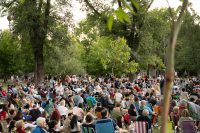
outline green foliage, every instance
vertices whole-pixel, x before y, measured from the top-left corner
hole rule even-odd
[[[119,38],[116,40],[111,39],[113,38],[107,37],[100,37],[102,38],[98,38],[96,42],[94,42],[91,48],[88,59],[89,61],[89,66],[88,64],[89,69],[91,72],[92,73],[98,69],[99,70],[101,70],[100,75],[101,74],[110,73],[117,75],[127,74],[127,73],[131,72],[135,72],[137,67],[137,63],[133,62],[135,61],[130,61],[131,56],[130,55],[129,50],[130,52],[130,48],[126,45],[126,40],[125,42],[124,38]],[[103,71],[102,71],[103,68],[105,70]]]
[[[20,47],[18,39],[14,38],[10,31],[6,30],[0,32],[0,64],[0,74],[3,74],[4,76],[8,76],[15,73],[18,74],[22,73],[19,71],[20,67],[20,62],[18,56],[19,58],[20,51]]]

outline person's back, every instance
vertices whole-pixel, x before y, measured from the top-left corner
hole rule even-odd
[[[123,97],[121,93],[117,92],[116,94],[115,92],[115,99],[117,102],[121,102],[122,97]]]
[[[29,115],[31,115],[33,121],[36,121],[38,117],[39,118],[41,114],[41,112],[37,109],[36,105],[33,105],[33,109],[30,111]]]
[[[137,119],[137,121],[143,121],[148,122],[148,128],[151,129],[151,123],[152,125],[151,118],[150,120],[148,116],[140,115]]]
[[[73,114],[71,113],[69,113],[67,118],[65,120],[63,124],[63,132],[66,133],[71,133],[70,124],[71,120],[73,116]]]

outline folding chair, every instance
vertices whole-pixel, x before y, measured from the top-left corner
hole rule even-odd
[[[137,121],[135,124],[135,129],[136,133],[151,133],[151,129],[148,128],[148,122],[142,121]]]
[[[114,126],[113,127],[113,123],[110,119],[110,122],[106,122],[102,123],[103,121],[107,121],[107,118],[106,120],[104,119],[100,119],[102,120],[97,120],[95,126],[97,130],[98,133],[115,133]]]
[[[82,128],[82,133],[95,133],[94,129],[90,127],[83,127],[82,125],[81,130]]]
[[[192,120],[185,120],[187,121],[182,121],[183,128],[182,133],[196,133],[197,132],[197,128],[194,124],[194,121]],[[180,128],[180,130],[181,130],[181,129]]]
[[[195,95],[192,95],[188,98],[191,99],[189,98],[194,98],[196,100],[193,102],[197,102],[195,101],[199,98]]]
[[[173,116],[169,115],[168,118],[168,120],[173,122],[176,127],[178,123],[178,119],[177,116]]]
[[[97,116],[98,119],[102,118],[101,112],[95,112]]]
[[[92,108],[93,108],[94,111],[94,107],[93,104],[91,100],[87,100],[88,106]]]

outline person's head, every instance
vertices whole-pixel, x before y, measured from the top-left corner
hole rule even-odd
[[[85,119],[86,119],[86,123],[90,123],[94,120],[93,119],[92,115],[88,114]]]
[[[11,131],[15,126],[16,122],[17,121],[13,120],[10,122],[9,131],[10,133]]]
[[[192,98],[190,98],[190,102],[195,102],[195,100],[192,96]]]
[[[54,120],[53,120],[48,123],[49,129],[55,129],[53,130],[57,129],[58,126],[58,122]]]
[[[70,125],[71,129],[72,129],[77,126],[78,116],[76,115],[74,115],[71,120],[70,123]]]
[[[174,107],[173,109],[173,113],[176,114],[180,113],[179,112],[179,108],[178,107]]]
[[[184,88],[182,88],[182,91],[185,92],[187,90]]]
[[[24,130],[25,126],[25,122],[24,124],[23,120],[20,120],[15,123],[17,124],[15,124],[17,129],[21,129]]]
[[[69,119],[71,120],[73,116],[73,113],[69,113],[68,116]]]
[[[117,103],[116,106],[117,107],[121,107],[122,106],[121,103]]]
[[[47,114],[48,116],[47,111],[43,111],[41,115],[41,117],[46,118],[47,118]]]
[[[8,108],[7,104],[3,104],[2,109],[2,114],[5,110],[8,114]]]
[[[122,124],[124,120],[122,116],[118,116],[117,119],[117,124]]]
[[[89,107],[87,110],[87,112],[88,112],[92,113],[93,112],[93,108]]]
[[[59,122],[61,118],[59,111],[56,109],[55,109],[52,114],[50,118],[50,120],[57,120],[55,121]]]
[[[187,108],[187,101],[183,99],[183,100],[180,101],[180,107],[181,105],[184,109]]]
[[[83,106],[82,102],[81,104],[80,102],[78,105],[79,108],[82,108]]]
[[[193,93],[196,93],[196,89],[193,89]]]
[[[170,102],[171,107],[172,106],[176,106],[176,102],[177,101],[173,100],[171,101]]]
[[[62,100],[60,103],[61,106],[65,106],[65,100]]]
[[[182,117],[189,117],[190,115],[189,111],[186,109],[185,108],[182,112]]]
[[[97,104],[97,107],[101,107],[101,103],[99,101]]]
[[[108,117],[108,113],[107,109],[102,109],[101,112],[102,117]]]
[[[173,95],[177,94],[176,93],[173,89],[172,94]]]
[[[23,114],[21,110],[18,110],[17,115],[16,113],[15,118],[21,118],[22,119],[23,118]]]
[[[132,119],[132,121],[133,123],[137,121],[137,117],[134,116]]]
[[[30,107],[30,105],[29,104],[25,104],[24,109],[29,109]]]
[[[7,118],[6,121],[7,125],[10,125],[11,119],[12,118]]]
[[[135,105],[133,104],[131,104],[129,110],[135,110]]]
[[[139,102],[141,100],[137,97],[135,97],[135,102]]]
[[[33,109],[37,109],[37,106],[35,105],[33,105]]]
[[[40,117],[36,120],[37,126],[38,126],[42,128],[45,128],[46,126],[46,119],[41,117]]]
[[[142,113],[144,116],[149,116],[149,111],[146,109],[144,109]]]
[[[145,107],[146,103],[145,99],[144,101],[143,99],[141,102],[140,108],[141,108]]]
[[[16,111],[13,109],[12,109],[9,111],[10,115],[15,116],[16,115]]]

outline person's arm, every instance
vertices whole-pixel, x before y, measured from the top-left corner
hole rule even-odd
[[[127,113],[129,111],[126,109],[122,109],[122,112]]]
[[[5,119],[9,118],[8,117],[8,113],[5,114]]]
[[[85,114],[83,110],[81,110],[81,112],[83,115],[84,117],[84,113]]]
[[[80,131],[80,125],[77,125],[77,131]]]
[[[115,129],[119,131],[120,130],[119,126],[116,126]]]

